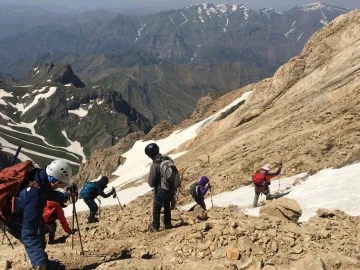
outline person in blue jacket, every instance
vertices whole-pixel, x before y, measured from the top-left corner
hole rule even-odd
[[[21,190],[15,201],[15,208],[11,220],[5,224],[5,229],[13,236],[22,242],[33,266],[35,270],[56,269],[63,269],[61,265],[58,261],[49,261],[45,251],[44,232],[42,228],[42,214],[48,200],[64,203],[68,201],[68,194],[62,190],[62,192],[54,189],[67,186],[72,175],[72,170],[68,163],[62,160],[54,160],[47,167],[34,170],[31,178],[35,181],[30,181],[28,185]]]
[[[85,194],[80,194],[89,208],[90,212],[88,218],[88,223],[94,223],[100,221],[95,216],[99,208],[95,201],[96,197],[100,196],[104,198],[107,198],[113,195],[114,199],[116,197],[115,193],[116,191],[114,187],[107,193],[104,192],[104,189],[108,187],[107,186],[109,182],[109,178],[106,176],[102,176],[100,180],[95,182],[89,182],[86,184],[91,184],[90,188],[86,190]]]

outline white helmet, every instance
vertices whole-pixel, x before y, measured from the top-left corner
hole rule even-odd
[[[72,170],[69,164],[66,162],[62,160],[53,160],[50,165],[47,166],[46,171],[47,175],[54,177],[55,179],[64,183],[67,185],[69,184],[70,179],[72,176]]]
[[[262,168],[263,170],[270,171],[271,169],[271,168],[270,164],[265,164]]]

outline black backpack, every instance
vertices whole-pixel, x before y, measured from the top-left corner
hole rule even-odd
[[[189,191],[194,200],[197,201],[199,198],[200,200],[199,185],[198,187],[197,183],[195,183],[191,185]]]

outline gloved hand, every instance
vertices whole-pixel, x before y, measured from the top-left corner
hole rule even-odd
[[[116,198],[116,193],[114,193],[112,197],[115,198]]]
[[[112,190],[113,196],[111,197],[116,198],[116,191],[114,187],[112,187]]]
[[[208,184],[208,188],[211,189],[211,186],[209,182]]]

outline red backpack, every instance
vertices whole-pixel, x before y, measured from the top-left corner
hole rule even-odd
[[[252,180],[256,185],[260,185],[262,182],[266,180],[266,175],[265,171],[263,174],[260,170],[258,171],[253,175],[252,176]]]
[[[22,186],[23,181],[25,180],[30,170],[34,169],[33,161],[28,160],[27,161],[19,163],[4,169],[0,173],[0,220],[5,222],[8,218],[9,210],[10,208],[12,214],[14,210],[14,206],[15,198],[18,194]],[[8,207],[11,206],[11,208]]]

